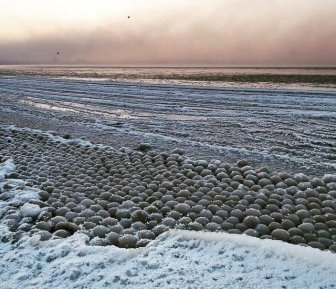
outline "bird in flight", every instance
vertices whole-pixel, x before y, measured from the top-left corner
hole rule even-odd
[[[57,56],[58,55],[61,53],[57,52]]]
[[[130,16],[128,16],[128,19],[130,19]]]

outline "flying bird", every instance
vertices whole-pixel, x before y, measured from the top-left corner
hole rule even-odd
[[[130,19],[130,16],[128,16],[128,19]]]
[[[57,56],[58,55],[61,53],[57,52]]]

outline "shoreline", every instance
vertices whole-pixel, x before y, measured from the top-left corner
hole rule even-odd
[[[303,172],[312,176],[321,176],[326,173],[331,173],[336,170],[335,155],[335,102],[333,93],[309,92],[302,90],[293,92],[272,90],[261,92],[242,89],[217,91],[210,91],[194,88],[139,85],[108,84],[94,81],[82,81],[54,80],[46,78],[26,80],[18,77],[13,80],[0,79],[0,98],[4,105],[0,109],[0,123],[38,129],[56,131],[61,135],[66,133],[94,142],[100,142],[118,148],[125,146],[133,147],[142,142],[149,142],[156,149],[162,151],[171,151],[178,145],[191,157],[220,160],[226,162],[232,162],[242,158],[246,159],[255,166],[267,166],[275,170],[287,170],[291,172]],[[63,87],[63,94],[59,87]]]

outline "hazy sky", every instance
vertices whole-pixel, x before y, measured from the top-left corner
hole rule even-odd
[[[56,0],[0,0],[0,63],[66,63],[131,65],[312,65],[336,65],[336,0]]]

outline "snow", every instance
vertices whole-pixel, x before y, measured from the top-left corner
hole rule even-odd
[[[28,132],[35,133],[39,135],[47,137],[50,140],[55,143],[59,143],[69,145],[79,145],[85,147],[90,147],[94,148],[94,147],[111,149],[112,148],[101,144],[93,144],[89,141],[87,141],[80,139],[66,139],[60,136],[52,134],[51,132],[46,132],[41,130],[28,128],[22,128],[12,125],[2,125],[1,128],[5,130],[15,130],[21,132]],[[0,179],[1,177],[1,167],[0,169]]]
[[[8,195],[11,197],[7,202],[8,205],[17,205],[21,206],[31,200],[35,200],[39,199],[39,190],[34,188],[30,188],[24,187],[26,188],[19,189],[15,189],[10,191]]]
[[[47,137],[51,141],[55,143],[61,143],[67,145],[79,145],[83,147],[98,148],[104,149],[112,151],[116,154],[124,152],[131,152],[132,149],[125,147],[124,150],[117,150],[110,146],[102,144],[94,144],[89,141],[87,141],[80,139],[66,139],[63,137],[58,135],[54,135],[53,132],[46,132],[38,129],[24,128],[18,127],[14,125],[1,125],[1,128],[5,130],[14,130],[20,132],[28,132],[36,134]],[[16,167],[14,164],[12,158],[11,160],[6,161],[3,167],[4,176],[3,174],[3,180],[5,179],[5,175],[7,175],[12,172],[15,171]],[[16,187],[24,181],[21,180],[11,179],[11,184],[16,183]],[[2,164],[0,164],[0,188],[6,183],[1,183],[1,172]],[[33,191],[35,190],[30,190]]]
[[[277,240],[270,240],[266,239],[264,240],[246,235],[238,235],[222,233],[201,232],[191,231],[173,231],[173,234],[182,236],[182,237],[190,240],[197,239],[206,241],[219,242],[226,241],[231,243],[238,247],[246,247],[257,248],[263,250],[269,254],[275,254],[282,255],[287,258],[297,258],[311,264],[318,266],[323,266],[331,268],[336,271],[336,254],[327,251],[323,251],[309,247],[297,246]]]
[[[3,163],[0,164],[0,182],[4,180],[6,176],[15,171],[16,167],[12,159],[8,159]]]
[[[16,170],[16,166],[11,158],[0,164],[0,193],[5,194],[0,201],[0,219],[4,216],[9,209],[15,210],[19,212],[24,216],[36,216],[38,210],[42,210],[37,205],[29,204],[27,203],[32,200],[36,200],[40,199],[39,195],[40,189],[32,188],[25,186],[25,181],[18,179],[5,178],[8,174]],[[0,236],[8,233],[8,228],[6,228],[6,221],[1,219],[0,224]],[[6,190],[3,189],[6,187]]]
[[[40,198],[39,195],[39,190],[34,188],[25,187],[23,181],[21,180],[14,180],[8,179],[4,182],[0,182],[0,188],[6,185],[11,187],[11,189],[5,192],[6,194],[6,200],[0,200],[0,216],[1,216],[7,211],[10,206],[16,207],[21,207],[25,204],[31,200],[37,200]],[[29,208],[33,208],[31,207],[26,206],[24,210],[25,212]]]
[[[3,288],[151,288],[312,288],[333,288],[336,283],[336,255],[329,252],[324,252],[311,248],[298,246],[271,240],[261,240],[248,236],[219,233],[191,232],[172,230],[151,243],[146,248],[138,249],[121,249],[113,246],[107,247],[86,246],[87,237],[82,234],[76,234],[66,240],[52,240],[41,242],[37,235],[14,244],[4,243],[0,248],[0,273]]]

